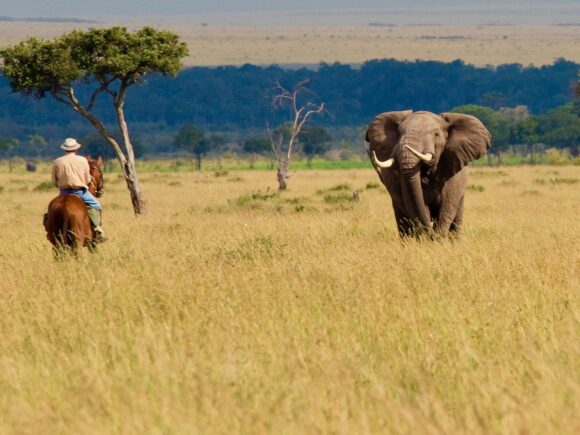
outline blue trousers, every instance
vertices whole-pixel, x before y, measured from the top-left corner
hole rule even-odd
[[[102,210],[102,207],[98,200],[86,189],[61,189],[60,192],[62,194],[71,194],[77,196],[85,202],[88,207],[94,208],[98,210]]]

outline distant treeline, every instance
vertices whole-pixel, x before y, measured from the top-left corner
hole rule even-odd
[[[176,78],[154,77],[131,90],[126,105],[128,121],[139,128],[132,130],[144,142],[156,141],[162,132],[173,133],[183,124],[194,124],[208,131],[229,132],[264,129],[267,122],[272,126],[286,119],[283,114],[272,109],[273,86],[278,81],[287,88],[305,79],[310,79],[308,86],[312,93],[306,97],[316,102],[325,102],[329,115],[316,121],[326,127],[359,127],[369,122],[376,114],[384,111],[408,109],[443,112],[460,105],[475,104],[496,109],[525,105],[532,114],[540,114],[571,101],[574,97],[574,86],[578,79],[579,64],[561,59],[549,65],[539,67],[508,64],[495,67],[475,67],[458,60],[453,62],[420,61],[412,62],[388,59],[369,61],[358,67],[342,64],[322,64],[316,69],[286,69],[276,66],[259,67],[254,65],[186,68]],[[7,79],[0,76],[0,128],[4,136],[24,138],[28,135],[38,133],[51,140],[66,136],[87,134],[93,130],[68,108],[48,98],[42,101],[34,101],[11,93]],[[101,113],[105,120],[113,121],[109,106]]]

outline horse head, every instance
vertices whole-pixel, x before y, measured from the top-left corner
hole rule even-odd
[[[100,156],[95,160],[89,157],[87,159],[89,163],[90,172],[91,180],[88,186],[89,192],[97,197],[101,197],[104,192],[103,179],[103,174],[102,170],[103,160],[101,156]]]

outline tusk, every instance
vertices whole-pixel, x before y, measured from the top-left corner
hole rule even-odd
[[[394,161],[394,158],[390,158],[384,162],[379,160],[376,155],[375,151],[372,151],[372,155],[374,163],[379,167],[382,168],[389,168],[393,165]]]
[[[427,162],[430,162],[433,158],[433,154],[429,153],[424,154],[419,152],[407,145],[404,145],[405,149],[406,148],[412,153],[419,158]]]

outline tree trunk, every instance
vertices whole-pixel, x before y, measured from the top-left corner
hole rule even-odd
[[[124,173],[128,189],[129,189],[131,200],[135,214],[138,215],[145,213],[145,203],[141,189],[139,179],[136,172],[134,162],[127,161],[124,167]]]
[[[287,190],[287,183],[289,164],[289,159],[285,157],[280,157],[278,160],[277,179],[279,186],[279,190]]]
[[[198,153],[196,155],[196,167],[197,171],[200,171],[201,169],[201,155],[202,154]]]
[[[254,169],[255,167],[255,154],[253,153],[251,153],[249,161],[249,167],[250,169]]]
[[[117,119],[120,131],[121,131],[126,151],[126,161],[124,165],[124,174],[130,193],[131,200],[134,210],[134,214],[139,215],[145,213],[145,202],[143,198],[138,176],[136,171],[134,150],[130,138],[127,124],[125,118],[123,109],[127,87],[123,81],[119,90],[118,96],[115,102],[115,106],[117,115]]]
[[[72,87],[68,89],[66,94],[70,101],[70,104],[65,102],[93,125],[99,133],[111,146],[114,150],[121,167],[129,190],[131,200],[135,214],[138,215],[145,213],[146,209],[138,177],[135,166],[135,157],[124,115],[123,108],[126,91],[126,84],[122,84],[117,97],[114,102],[119,128],[122,134],[126,152],[122,149],[119,143],[99,119],[94,116],[89,110],[81,104],[74,94]]]
[[[488,152],[487,154],[487,158],[488,166],[493,166],[492,155],[493,154]]]
[[[13,169],[12,160],[12,156],[10,156],[8,157],[9,173],[12,173]]]
[[[497,151],[497,153],[498,165],[502,165],[502,153],[501,151]]]

